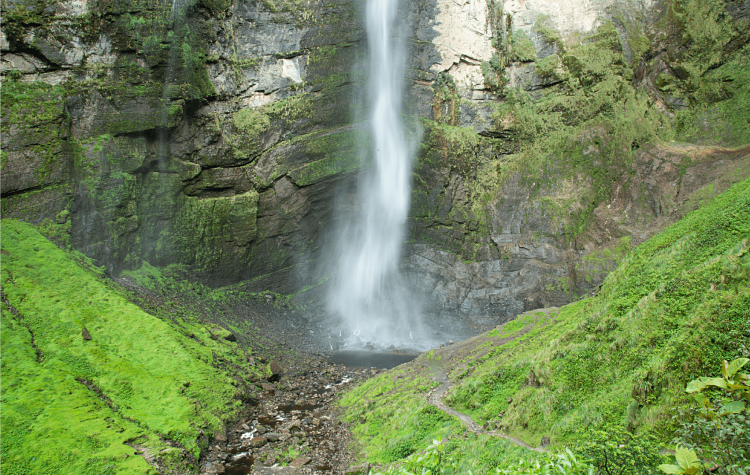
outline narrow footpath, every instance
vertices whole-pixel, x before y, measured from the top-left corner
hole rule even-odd
[[[427,395],[429,404],[446,413],[455,416],[464,423],[469,431],[476,434],[488,435],[505,439],[513,443],[518,446],[537,452],[546,452],[546,449],[542,447],[533,447],[519,439],[497,431],[489,431],[484,429],[468,415],[457,411],[447,406],[443,401],[443,397],[453,384],[444,371],[438,369],[434,376],[435,380],[441,384]]]

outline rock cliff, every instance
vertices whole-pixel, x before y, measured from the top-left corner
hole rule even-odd
[[[308,290],[326,281],[327,268],[318,261],[336,208],[357,208],[351,192],[367,163],[360,152],[367,139],[362,131],[365,41],[359,2],[351,0],[177,0],[171,4],[142,0],[3,0],[2,53],[2,214],[38,224],[62,245],[72,245],[115,274],[141,264],[184,266],[191,276],[215,286],[241,283],[248,290],[295,294],[298,302],[316,301],[322,293]],[[562,304],[594,289],[617,263],[622,250],[643,240],[748,174],[748,80],[747,2],[545,1],[416,0],[402,4],[411,46],[408,99],[421,145],[414,176],[412,215],[404,266],[412,283],[435,302],[434,312],[497,323],[534,307]]]

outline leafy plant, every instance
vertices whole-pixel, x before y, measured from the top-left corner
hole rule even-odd
[[[659,465],[659,469],[664,472],[670,474],[682,474],[693,475],[704,469],[704,465],[700,463],[696,454],[695,451],[683,447],[677,446],[675,455],[678,465],[666,464]]]
[[[529,460],[521,459],[517,463],[505,468],[498,468],[495,474],[510,475],[593,475],[596,473],[593,467],[579,459],[568,449],[564,452],[556,454],[547,454],[540,460]]]
[[[744,474],[750,471],[750,430],[747,423],[748,419],[747,403],[750,399],[750,388],[747,374],[740,371],[750,360],[746,358],[740,358],[730,362],[724,361],[722,365],[722,377],[701,377],[688,383],[686,390],[698,402],[698,407],[681,413],[677,418],[679,423],[678,436],[673,440],[676,444],[685,446],[693,450],[703,458],[715,464],[718,473],[739,473]],[[693,472],[665,472],[669,473],[695,473]],[[719,396],[709,397],[718,392]]]

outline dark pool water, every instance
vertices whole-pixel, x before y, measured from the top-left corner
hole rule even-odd
[[[342,350],[332,354],[330,358],[333,363],[344,365],[350,367],[360,367],[369,368],[373,367],[383,369],[389,369],[412,360],[418,356],[418,353],[404,352],[402,351],[394,352],[372,351],[362,350]]]

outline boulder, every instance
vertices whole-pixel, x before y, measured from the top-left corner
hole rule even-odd
[[[344,471],[344,475],[365,475],[369,473],[370,467],[369,463],[366,463],[349,468]]]
[[[279,380],[281,376],[282,370],[281,366],[277,363],[275,362],[271,362],[269,367],[272,373],[272,374],[268,379],[269,383],[270,382],[280,381]]]
[[[252,439],[250,445],[254,448],[259,448],[264,446],[269,441],[264,437],[257,437]]]

